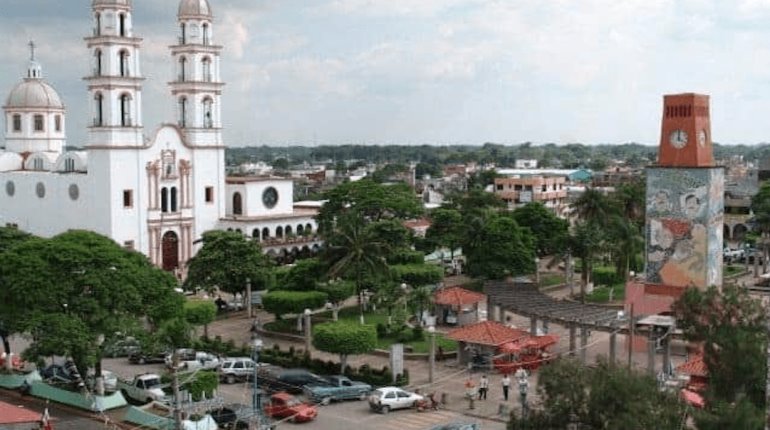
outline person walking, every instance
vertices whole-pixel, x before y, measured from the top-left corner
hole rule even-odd
[[[487,394],[489,385],[489,381],[486,374],[483,374],[480,380],[479,387],[479,395],[478,399],[481,400],[486,400],[487,398]]]
[[[508,398],[511,381],[509,376],[506,372],[501,381],[504,398],[505,401],[508,401]]]

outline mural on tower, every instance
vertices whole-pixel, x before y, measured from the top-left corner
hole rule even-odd
[[[652,167],[647,169],[647,218],[646,227],[647,257],[646,268],[647,282],[673,286],[706,288],[712,285],[722,286],[722,250],[723,244],[722,231],[724,207],[724,171],[721,167],[701,168],[681,168]]]

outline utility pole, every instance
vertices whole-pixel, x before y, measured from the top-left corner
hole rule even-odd
[[[630,308],[629,322],[628,351],[628,368],[631,369],[633,364],[632,361],[633,347],[635,327],[634,305],[635,304],[631,303]]]
[[[173,408],[174,430],[183,430],[182,413],[179,384],[178,371],[178,357],[175,350],[172,357],[172,366],[171,370],[173,397]]]
[[[253,318],[252,317],[252,299],[251,280],[250,278],[246,278],[246,292],[245,296],[247,313],[249,319]]]

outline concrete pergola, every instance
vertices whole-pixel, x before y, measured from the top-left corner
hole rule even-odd
[[[617,353],[617,341],[616,336],[622,329],[621,324],[629,323],[620,319],[618,309],[614,309],[604,306],[578,303],[566,300],[558,300],[539,291],[535,283],[529,283],[501,281],[487,281],[484,286],[484,291],[487,295],[488,307],[491,311],[491,319],[498,321],[502,320],[503,311],[507,311],[530,318],[530,331],[532,335],[536,335],[538,320],[542,320],[545,328],[549,322],[561,325],[569,329],[569,345],[570,351],[576,351],[576,331],[580,328],[580,358],[585,363],[589,329],[610,333],[609,358],[613,364]]]

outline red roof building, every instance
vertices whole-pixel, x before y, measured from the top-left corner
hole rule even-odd
[[[689,357],[689,359],[684,363],[676,367],[676,372],[682,374],[689,375],[690,379],[687,385],[687,389],[697,392],[701,392],[704,391],[708,383],[708,369],[702,355],[700,354],[696,354]]]
[[[438,317],[438,324],[454,324],[462,326],[478,322],[479,304],[486,300],[486,295],[459,287],[439,288],[434,294],[434,303],[437,308],[436,312]]]
[[[495,347],[496,348],[506,343],[516,341],[531,336],[528,332],[521,330],[510,328],[499,322],[493,321],[483,321],[474,324],[452,330],[447,335],[448,338],[464,343]]]

